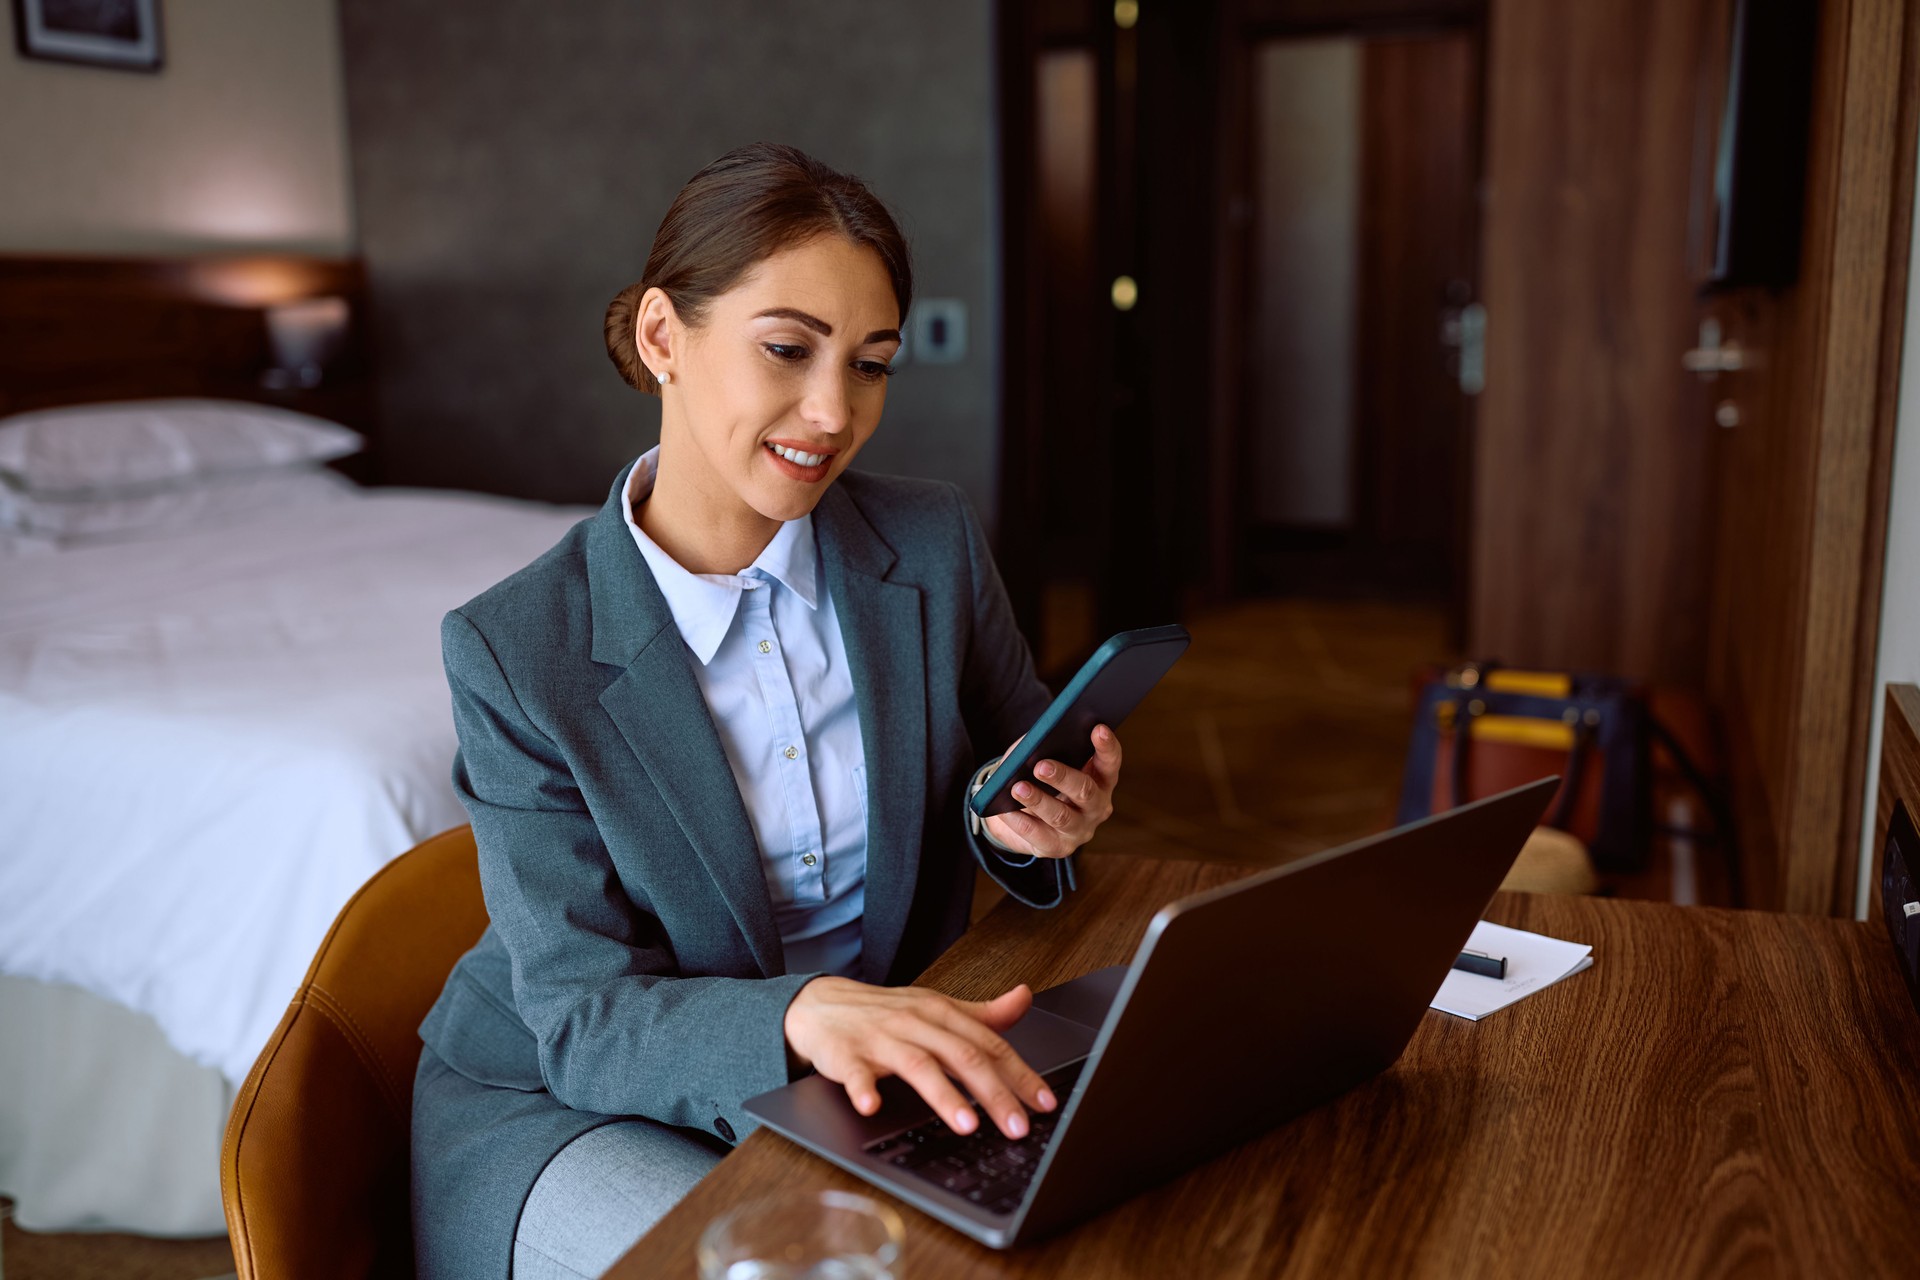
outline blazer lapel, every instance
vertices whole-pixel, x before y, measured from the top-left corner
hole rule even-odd
[[[868,796],[867,869],[863,931],[862,977],[873,983],[884,982],[900,944],[917,883],[927,782],[926,674],[920,591],[914,585],[884,581],[897,558],[839,485],[830,488],[815,510],[815,526],[828,589],[834,601],[851,673],[862,737]]]
[[[622,472],[607,505],[594,520],[586,543],[592,615],[592,659],[625,669],[602,693],[599,700],[676,819],[725,900],[761,972],[768,977],[785,973],[785,959],[755,836],[672,614],[624,522],[626,472]]]

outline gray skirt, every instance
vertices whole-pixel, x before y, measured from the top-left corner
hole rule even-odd
[[[545,1091],[485,1084],[461,1074],[425,1047],[419,1065],[413,1106],[412,1199],[415,1254],[419,1280],[599,1275],[732,1148],[711,1135],[630,1118],[567,1109]]]
[[[593,1129],[572,1141],[546,1166],[526,1200],[515,1235],[512,1275],[515,1280],[578,1280],[602,1275],[721,1159],[723,1153],[705,1135],[631,1118]]]

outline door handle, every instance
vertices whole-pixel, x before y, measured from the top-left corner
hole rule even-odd
[[[1737,343],[1728,343],[1722,346],[1693,348],[1683,353],[1681,359],[1682,367],[1689,371],[1710,377],[1725,372],[1738,372],[1749,366],[1744,352]]]
[[[1486,344],[1486,308],[1476,302],[1442,312],[1440,336],[1441,346],[1451,349],[1448,365],[1450,374],[1455,378],[1463,394],[1476,397],[1484,391],[1486,378],[1485,348]]]
[[[1681,354],[1681,364],[1684,369],[1710,381],[1716,379],[1720,374],[1738,372],[1758,367],[1757,353],[1746,350],[1736,341],[1722,341],[1722,326],[1716,317],[1707,317],[1701,322],[1698,346]]]

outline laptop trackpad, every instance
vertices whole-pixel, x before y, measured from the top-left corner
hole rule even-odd
[[[1037,993],[1034,998],[1034,1007],[1079,1023],[1095,1033],[1103,1024],[1130,966],[1121,964],[1094,971],[1065,983]]]
[[[1097,1029],[1040,1008],[1037,1004],[1003,1037],[1030,1067],[1042,1075],[1086,1056],[1091,1049],[1097,1036]]]

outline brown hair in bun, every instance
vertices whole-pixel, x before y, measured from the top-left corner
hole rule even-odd
[[[761,141],[727,152],[694,175],[676,196],[655,237],[642,279],[623,289],[607,307],[604,331],[608,353],[623,380],[640,391],[658,395],[660,386],[639,357],[636,342],[637,308],[648,288],[659,287],[669,296],[680,319],[690,327],[702,324],[708,305],[766,257],[830,231],[877,253],[891,279],[902,321],[911,302],[912,284],[910,254],[904,237],[888,209],[860,179],[832,169],[795,147]]]

